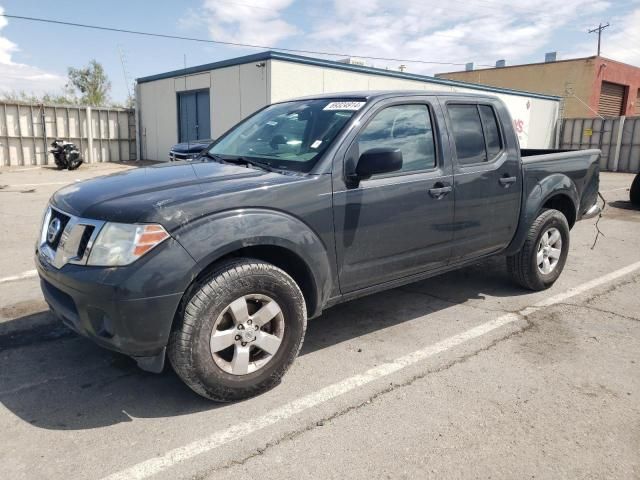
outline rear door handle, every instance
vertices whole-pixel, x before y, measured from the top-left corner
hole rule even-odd
[[[510,177],[505,175],[499,179],[499,183],[504,187],[509,187],[509,186],[517,181],[517,177],[513,176],[514,177]]]
[[[429,193],[432,197],[436,199],[440,199],[442,198],[452,191],[452,186],[446,186],[439,182],[434,185],[434,187],[429,189]]]

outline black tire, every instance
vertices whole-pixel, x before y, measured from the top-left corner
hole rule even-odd
[[[80,159],[76,160],[71,160],[68,166],[68,170],[74,170],[80,167],[80,166],[83,162],[83,160]]]
[[[171,364],[178,375],[190,388],[203,397],[220,402],[236,401],[260,394],[276,386],[297,356],[302,345],[307,323],[305,300],[299,287],[287,273],[271,264],[255,259],[242,258],[223,263],[204,279],[190,289],[169,340],[168,353]],[[269,361],[258,370],[241,375],[235,375],[222,369],[214,360],[209,343],[215,323],[231,303],[246,295],[264,295],[276,301],[281,310],[284,327],[280,345]]]
[[[567,220],[561,212],[553,209],[546,209],[541,212],[531,226],[522,249],[515,255],[507,257],[508,270],[513,280],[522,287],[536,291],[547,289],[558,279],[565,265],[569,249],[570,239],[569,228]],[[562,244],[560,257],[552,271],[546,274],[539,270],[537,260],[538,246],[542,236],[552,228],[556,229],[560,232]]]
[[[630,191],[630,200],[633,205],[640,207],[640,173],[634,179],[631,186]]]

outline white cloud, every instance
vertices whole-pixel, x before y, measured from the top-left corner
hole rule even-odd
[[[204,0],[202,11],[198,12],[191,11],[187,19],[183,19],[183,24],[196,22],[205,24],[208,28],[211,38],[222,41],[246,43],[258,45],[272,46],[298,33],[298,28],[283,19],[281,13],[291,5],[294,0],[263,0],[259,4],[254,0],[231,2],[212,0]]]
[[[460,63],[473,61],[477,64],[493,65],[496,59],[506,59],[509,64],[521,62],[548,45],[551,38],[560,29],[571,25],[578,19],[608,9],[609,3],[601,0],[589,3],[578,0],[564,0],[561,4],[555,0],[541,0],[533,5],[530,1],[514,0],[510,2],[470,0],[455,3],[430,0],[408,0],[401,2],[380,2],[376,0],[334,0],[332,10],[318,21],[314,21],[306,46],[328,51],[348,52],[354,55],[414,59]],[[455,65],[433,66],[409,63],[409,71],[425,73],[458,69]],[[378,66],[396,68],[400,62],[372,61]]]
[[[15,62],[12,57],[19,49],[17,45],[5,37],[0,36],[0,92],[24,91],[28,93],[40,94],[46,92],[55,92],[61,89],[65,83],[65,79],[58,75],[47,72],[37,67]],[[0,31],[8,24],[6,17],[0,17]],[[0,6],[0,13],[4,13],[4,9]]]
[[[622,17],[615,18],[612,22],[611,33],[607,34],[607,30],[604,31],[602,41],[602,55],[623,62],[640,66],[640,7],[638,7],[630,13]]]
[[[565,39],[608,12],[621,10],[614,0],[596,0],[586,3],[582,0],[539,0],[533,3],[528,0],[463,0],[452,2],[437,0],[328,0],[316,2],[285,0],[202,0],[202,9],[191,12],[181,20],[183,27],[196,25],[208,28],[211,39],[314,51],[325,51],[355,56],[440,61],[444,65],[412,63],[400,61],[366,60],[375,66],[395,69],[404,62],[410,72],[433,74],[439,72],[460,69],[465,62],[473,62],[478,66],[493,66],[496,60],[505,59],[510,64],[543,60],[541,50],[559,50],[560,57],[565,58],[591,44],[585,32],[585,43],[573,44]],[[624,16],[624,29],[612,40],[623,45],[630,45],[624,38],[636,36],[635,45],[640,43],[640,33],[635,33],[634,27],[640,24],[640,15]],[[611,42],[613,55],[632,61],[640,52],[640,47],[614,50]],[[639,0],[629,0],[631,4],[639,5]]]

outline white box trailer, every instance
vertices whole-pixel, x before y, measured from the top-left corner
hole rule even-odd
[[[218,137],[239,121],[267,104],[298,97],[324,93],[376,90],[412,90],[490,93],[502,99],[510,110],[522,148],[551,148],[555,146],[561,97],[465,83],[426,76],[269,51],[256,54],[169,72],[137,79],[137,137],[139,149],[139,158],[153,160],[167,160],[170,147],[179,142]]]

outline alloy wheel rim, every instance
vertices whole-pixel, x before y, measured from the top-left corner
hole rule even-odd
[[[536,261],[538,269],[541,273],[547,275],[553,272],[557,266],[561,256],[562,250],[562,237],[560,232],[557,228],[553,227],[545,231],[540,238],[538,244]]]
[[[239,297],[228,305],[218,317],[213,327],[210,339],[210,349],[212,357],[217,366],[227,373],[240,376],[249,374],[261,369],[271,361],[280,348],[283,338],[285,326],[282,310],[276,301],[266,295],[258,294],[250,294]]]

